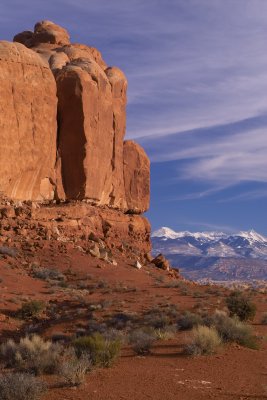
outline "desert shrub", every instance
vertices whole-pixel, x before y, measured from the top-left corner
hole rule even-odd
[[[49,280],[64,281],[65,279],[65,275],[59,271],[55,269],[54,269],[39,267],[40,268],[35,268],[32,273],[33,277],[44,280],[46,280],[51,279]]]
[[[33,301],[29,301],[23,304],[20,309],[16,312],[16,316],[21,319],[28,319],[32,318],[37,317],[45,310],[45,303],[41,301],[37,300],[31,300]]]
[[[262,317],[261,322],[262,324],[267,325],[267,313],[264,313]]]
[[[248,320],[252,320],[254,317],[256,313],[256,304],[252,303],[250,299],[243,295],[241,292],[236,291],[232,293],[231,294],[231,295],[227,297],[226,302],[226,304],[229,310],[230,314],[230,316],[234,316],[235,315],[242,321]]]
[[[150,353],[152,345],[156,338],[155,335],[154,331],[146,330],[142,329],[138,329],[138,330],[132,332],[129,338],[129,341],[132,346],[133,349],[136,354],[142,355]]]
[[[214,315],[206,319],[206,324],[209,326],[213,326],[217,331],[224,342],[234,342],[246,347],[254,349],[258,349],[258,344],[251,327],[238,319],[237,317],[230,318],[225,312],[217,311]]]
[[[114,315],[113,315],[111,319],[108,322],[109,326],[110,326],[116,329],[121,330],[131,327],[132,323],[134,320],[135,319],[133,315],[125,313],[118,313]]]
[[[196,326],[200,325],[203,323],[202,318],[200,315],[189,312],[186,312],[185,314],[178,319],[178,328],[182,330],[189,330]]]
[[[163,329],[170,324],[170,319],[167,315],[162,312],[157,312],[159,313],[154,312],[156,313],[150,313],[144,316],[144,317],[143,321],[145,325],[152,327],[156,329]]]
[[[196,356],[197,355],[209,355],[215,353],[221,343],[221,340],[219,335],[215,328],[200,325],[194,328],[192,332],[192,337],[190,343],[186,345],[185,350],[187,354]]]
[[[119,338],[114,339],[110,340],[106,338],[100,333],[97,332],[90,336],[86,336],[75,339],[73,343],[77,354],[80,358],[83,354],[87,354],[93,365],[97,366],[106,367],[110,367],[114,363],[116,359],[119,355],[121,347],[121,342]]]
[[[5,255],[7,255],[11,257],[16,257],[18,252],[19,251],[15,248],[11,248],[6,246],[0,246],[0,254]]]
[[[46,390],[46,385],[42,382],[33,376],[29,374],[17,373],[12,373],[0,376],[0,400],[38,400]]]
[[[155,337],[160,340],[166,340],[170,339],[174,337],[177,330],[175,325],[170,325],[163,328],[159,328],[154,330]]]
[[[34,335],[31,337],[26,337],[21,339],[19,343],[15,343],[13,340],[9,340],[0,346],[0,359],[4,362],[7,367],[14,367],[24,371],[29,371],[38,374],[55,372],[60,362],[60,356],[62,349],[59,344],[54,344],[49,341],[44,341],[40,336]]]
[[[54,281],[65,281],[66,278],[65,275],[58,271],[58,270],[50,268],[45,268],[39,267],[41,268],[36,268],[34,269],[32,274],[34,278],[43,279],[41,280],[46,280],[50,279]]]
[[[60,366],[58,372],[64,379],[68,386],[79,386],[85,379],[86,372],[90,370],[91,366],[91,362],[87,356],[83,354],[78,358],[74,350],[75,349],[69,349],[65,352],[63,360]]]

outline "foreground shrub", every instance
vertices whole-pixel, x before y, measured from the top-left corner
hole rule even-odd
[[[42,382],[29,374],[13,373],[0,376],[0,400],[38,400],[46,390],[46,385]]]
[[[245,296],[240,292],[236,291],[236,292],[231,293],[231,295],[227,297],[226,302],[228,308],[230,313],[230,316],[236,316],[242,321],[248,320],[252,320],[254,317],[256,313],[256,304],[252,303],[250,299]]]
[[[29,371],[36,374],[49,373],[53,373],[56,371],[60,361],[60,356],[62,349],[59,344],[54,344],[49,341],[44,341],[40,336],[34,335],[31,337],[26,337],[21,339],[19,343],[16,343],[12,340],[10,340],[0,346],[0,359],[5,362],[5,365],[9,367],[14,367],[24,371]]]
[[[140,329],[133,332],[131,334],[129,338],[129,342],[130,342],[135,353],[139,355],[144,355],[150,353],[152,345],[156,338],[154,333],[153,331],[145,330]]]
[[[185,347],[185,351],[187,354],[196,356],[199,355],[209,355],[215,353],[221,343],[221,340],[219,335],[215,328],[210,328],[206,326],[198,326],[193,329],[191,342]]]
[[[44,302],[36,300],[32,300],[34,301],[31,301],[24,303],[20,309],[16,312],[16,316],[21,319],[28,319],[32,318],[37,317],[44,311],[46,307]]]
[[[114,363],[116,359],[119,355],[121,347],[121,342],[119,338],[113,339],[113,340],[105,338],[102,334],[97,332],[90,336],[86,336],[78,338],[73,342],[77,354],[79,358],[84,354],[86,354],[95,366],[110,367]]]
[[[201,316],[190,312],[186,312],[178,321],[178,328],[182,330],[189,330],[196,326],[200,325],[204,322],[203,321]]]
[[[215,327],[224,342],[234,342],[246,347],[254,349],[258,349],[258,344],[251,327],[238,319],[237,317],[231,318],[223,312],[219,312],[217,311],[214,315],[206,320],[207,325]]]
[[[68,386],[79,386],[85,379],[86,372],[91,369],[91,362],[86,355],[82,355],[78,358],[74,350],[70,349],[64,354],[64,359],[62,363],[59,368],[59,373],[64,379]]]

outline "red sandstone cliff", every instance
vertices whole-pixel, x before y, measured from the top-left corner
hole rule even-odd
[[[124,142],[126,125],[127,79],[118,67],[107,67],[99,51],[89,46],[78,44],[71,44],[68,32],[63,28],[49,21],[42,21],[35,25],[34,32],[28,31],[17,34],[14,38],[14,43],[0,42],[1,98],[1,122],[0,129],[1,149],[0,172],[0,191],[11,198],[19,200],[40,200],[44,199],[77,200],[86,199],[94,205],[106,205],[123,211],[138,214],[147,210],[149,206],[149,185],[150,175],[149,160],[143,149],[133,142]]]
[[[0,42],[0,192],[0,242],[27,247],[30,241],[38,239],[38,243],[53,239],[77,245],[77,241],[82,249],[96,255],[92,238],[96,237],[105,242],[107,249],[128,249],[142,260],[150,250],[150,225],[146,218],[138,215],[149,209],[150,185],[150,165],[148,157],[142,148],[132,141],[124,141],[126,126],[127,81],[123,72],[117,67],[108,67],[97,49],[81,44],[71,44],[68,32],[63,28],[49,21],[42,21],[35,25],[34,32],[26,31],[16,35],[13,43],[4,41]]]

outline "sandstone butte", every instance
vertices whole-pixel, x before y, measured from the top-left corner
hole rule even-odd
[[[36,24],[33,32],[27,31],[15,35],[13,42],[0,41],[1,117],[0,135],[1,143],[0,176],[0,190],[7,196],[16,200],[81,200],[86,199],[96,205],[105,205],[135,214],[140,214],[149,208],[149,160],[143,149],[137,144],[131,141],[124,142],[126,124],[127,80],[123,72],[118,67],[108,67],[97,49],[82,44],[71,44],[68,32],[63,28],[49,21],[43,21]]]
[[[150,162],[144,150],[136,143],[130,140],[124,141],[126,126],[127,81],[123,72],[117,67],[108,67],[97,49],[81,44],[71,44],[68,32],[63,28],[49,21],[41,21],[36,24],[33,31],[26,31],[16,34],[13,42],[0,41],[0,134],[1,146],[0,169],[0,191],[2,196],[16,203],[26,201],[45,205],[50,210],[45,223],[51,222],[62,206],[74,202],[79,204],[79,228],[83,233],[93,232],[101,236],[105,233],[106,227],[114,227],[114,235],[127,235],[130,229],[132,235],[141,242],[145,252],[150,250],[150,226],[145,217],[139,215],[149,209],[150,193]]]

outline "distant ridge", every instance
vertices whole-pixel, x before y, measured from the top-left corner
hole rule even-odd
[[[228,234],[221,232],[194,232],[185,231],[177,232],[167,227],[162,227],[152,233],[153,253],[163,253],[172,263],[174,267],[180,268],[185,276],[191,279],[200,280],[204,278],[208,278],[212,280],[231,280],[235,279],[248,280],[258,279],[263,280],[267,280],[267,238],[252,229],[248,231],[243,231],[233,234]]]
[[[152,233],[151,237],[163,237],[167,239],[174,239],[191,236],[198,239],[203,238],[201,239],[211,240],[225,238],[234,237],[239,236],[237,237],[242,237],[248,240],[252,241],[267,242],[267,237],[264,236],[258,233],[253,229],[246,231],[241,231],[235,234],[227,234],[222,232],[214,231],[194,232],[187,231],[183,231],[177,232],[167,227],[162,227]]]

